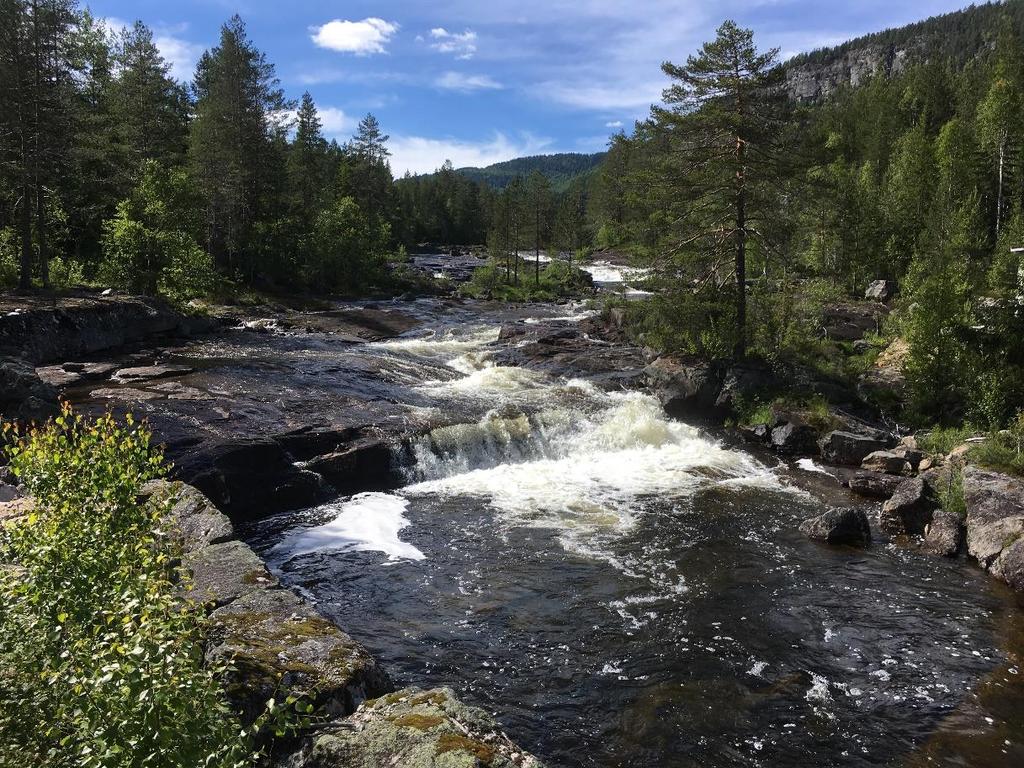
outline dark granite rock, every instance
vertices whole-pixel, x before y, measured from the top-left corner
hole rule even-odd
[[[926,527],[930,522],[935,505],[922,478],[909,478],[900,483],[892,497],[884,503],[879,516],[879,526],[889,535],[923,535]]]
[[[869,435],[840,430],[829,432],[821,441],[820,446],[822,457],[829,462],[842,465],[860,466],[864,459],[873,452],[887,449],[891,443],[878,437]]]
[[[871,542],[870,524],[863,510],[856,508],[841,508],[830,510],[819,516],[803,521],[799,527],[800,532],[812,539],[834,545],[844,545],[860,547],[867,546]]]
[[[964,543],[965,531],[964,521],[958,516],[940,509],[933,512],[931,522],[926,526],[924,547],[928,551],[945,557],[955,557],[960,551]]]

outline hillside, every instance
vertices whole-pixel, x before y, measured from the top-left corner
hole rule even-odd
[[[874,75],[898,75],[911,65],[937,59],[950,61],[955,68],[960,68],[990,51],[1000,30],[1008,22],[1019,34],[1024,28],[1024,1],[1009,0],[1001,3],[991,2],[931,18],[899,28],[889,29],[856,38],[834,47],[821,49],[797,56],[786,63],[788,89],[791,97],[804,103],[820,101],[846,85],[855,87]]]
[[[474,181],[486,184],[498,189],[502,189],[518,176],[527,176],[536,169],[548,178],[554,188],[560,191],[569,185],[573,179],[591,172],[600,165],[606,153],[593,154],[567,153],[522,157],[490,165],[484,168],[468,167],[457,169],[458,173]]]

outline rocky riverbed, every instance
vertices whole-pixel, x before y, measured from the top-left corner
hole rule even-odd
[[[973,562],[1009,584],[1018,583],[1021,488],[973,468],[964,471],[968,519],[950,519],[934,502],[942,467],[929,468],[914,446],[850,410],[826,431],[789,412],[758,429],[729,434],[719,428],[732,399],[770,374],[762,369],[650,357],[579,305],[521,307],[433,299],[341,305],[314,312],[254,313],[221,319],[212,333],[178,339],[148,335],[108,351],[35,359],[39,380],[89,409],[129,409],[149,420],[184,478],[226,511],[273,572],[362,642],[400,684],[452,687],[464,700],[493,711],[522,745],[555,766],[682,765],[881,765],[899,758],[911,764],[1006,764],[1022,757],[1021,632],[1017,599]]]

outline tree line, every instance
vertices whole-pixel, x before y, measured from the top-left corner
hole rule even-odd
[[[596,240],[635,252],[651,266],[656,297],[635,310],[637,322],[653,345],[708,357],[753,356],[832,365],[830,348],[822,338],[821,306],[861,298],[869,280],[890,279],[900,286],[900,298],[881,333],[887,339],[899,336],[908,346],[906,364],[910,402],[905,417],[923,421],[968,418],[985,425],[1005,425],[1024,402],[1024,289],[1020,247],[1024,246],[1024,54],[1018,33],[1020,4],[1009,4],[1014,14],[972,32],[983,41],[972,59],[938,53],[894,76],[879,75],[856,88],[847,87],[820,105],[796,105],[787,96],[777,50],[759,50],[751,32],[727,21],[713,40],[682,64],[664,64],[669,83],[663,101],[630,135],[615,136],[595,184],[604,191],[593,211]],[[843,364],[870,365],[871,357],[856,354]]]
[[[387,137],[373,116],[366,116],[350,142],[326,141],[312,97],[306,92],[297,105],[285,97],[271,64],[249,39],[238,15],[222,26],[218,44],[202,55],[190,85],[178,84],[155,44],[152,31],[140,22],[115,34],[71,0],[0,0],[0,280],[26,288],[98,279],[136,291],[194,294],[207,290],[213,281],[355,291],[380,279],[384,256],[393,243],[393,183],[388,165]]]

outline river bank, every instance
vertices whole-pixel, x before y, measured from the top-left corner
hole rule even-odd
[[[924,555],[877,527],[878,502],[856,497],[826,472],[843,475],[795,451],[776,459],[768,444],[746,444],[716,427],[710,436],[666,417],[658,400],[646,393],[652,360],[581,307],[433,300],[357,304],[331,310],[349,317],[371,317],[390,330],[371,341],[316,329],[313,323],[247,317],[208,336],[124,350],[87,363],[115,366],[103,379],[73,379],[64,390],[84,408],[130,408],[149,419],[180,470],[226,511],[280,579],[316,599],[320,610],[346,628],[403,681],[427,687],[450,682],[461,696],[496,713],[519,741],[555,764],[614,766],[642,758],[659,765],[671,753],[705,764],[725,748],[747,764],[792,762],[799,755],[838,755],[853,741],[869,751],[834,764],[878,764],[883,734],[899,734],[900,753],[914,755],[939,734],[952,751],[981,750],[995,760],[1020,743],[1011,721],[1019,651],[998,627],[1016,615],[1013,598],[965,562]],[[853,505],[870,514],[873,544],[869,550],[830,549],[809,541],[796,530],[801,522],[830,508]],[[964,714],[963,689],[999,688],[984,709]],[[700,699],[710,699],[717,714],[694,719]]]

